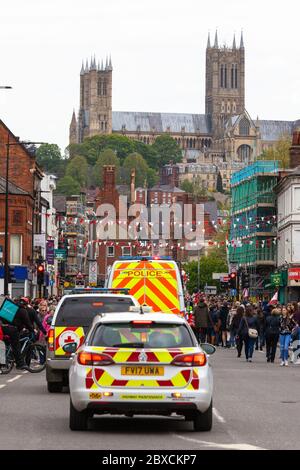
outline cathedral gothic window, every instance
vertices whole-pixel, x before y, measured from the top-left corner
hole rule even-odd
[[[248,136],[250,132],[250,127],[249,122],[245,117],[241,119],[239,126],[239,134],[242,136]]]

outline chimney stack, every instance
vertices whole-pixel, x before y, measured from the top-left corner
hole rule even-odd
[[[103,168],[103,189],[108,192],[113,192],[115,188],[115,173],[116,169],[115,166],[111,165],[104,165]]]
[[[293,135],[292,141],[292,145],[290,148],[290,168],[295,168],[299,166],[300,166],[300,129],[299,127],[294,130]]]

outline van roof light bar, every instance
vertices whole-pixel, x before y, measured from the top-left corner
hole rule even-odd
[[[75,288],[71,290],[72,295],[73,294],[77,294],[96,293],[117,293],[128,294],[130,290],[129,288]]]

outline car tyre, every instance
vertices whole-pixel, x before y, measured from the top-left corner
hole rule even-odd
[[[80,412],[75,409],[73,405],[71,399],[70,402],[70,409],[69,422],[69,426],[72,431],[82,431],[87,430],[89,414],[88,414],[87,410],[82,411]]]
[[[199,412],[199,411],[195,412],[193,419],[194,432],[195,431],[202,432],[206,432],[211,430],[212,428],[213,415],[212,408],[212,402],[211,402],[209,408],[203,413]]]
[[[47,382],[47,388],[49,393],[61,393],[63,389],[63,384],[60,382]]]

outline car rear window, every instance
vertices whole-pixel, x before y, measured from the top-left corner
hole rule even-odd
[[[150,349],[163,348],[194,347],[196,344],[185,324],[173,324],[155,323],[145,326],[146,325],[137,326],[130,322],[127,323],[121,323],[101,324],[96,327],[95,331],[90,340],[89,345],[101,347],[119,347],[124,348],[128,347],[141,348],[152,348]]]
[[[125,312],[129,310],[129,307],[135,305],[132,299],[124,297],[110,296],[112,297],[82,297],[66,298],[63,303],[58,312],[57,317],[55,322],[55,326],[76,326],[89,327],[94,317],[98,314],[104,313]]]

